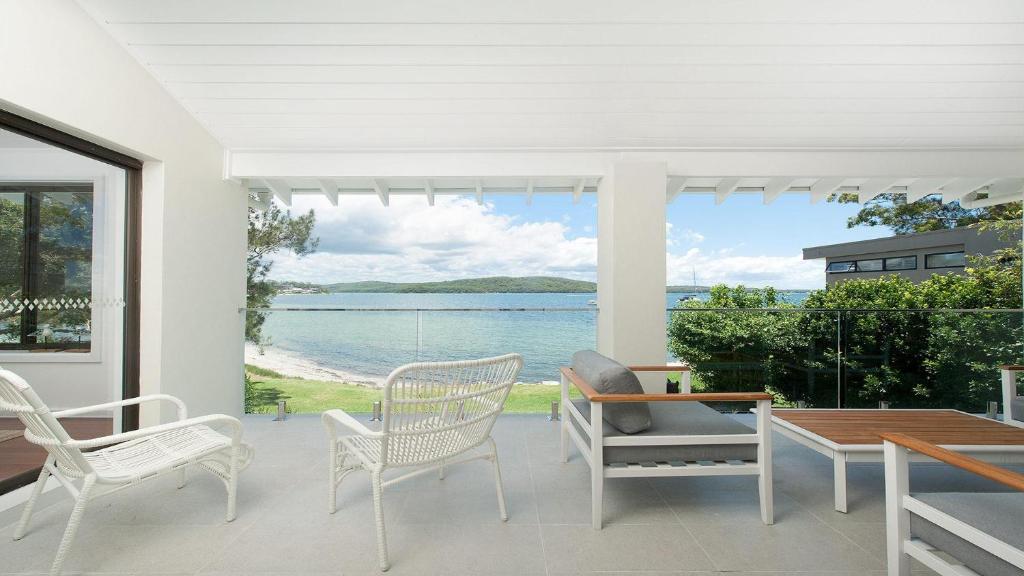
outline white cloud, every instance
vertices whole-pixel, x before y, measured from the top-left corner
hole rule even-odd
[[[406,282],[498,275],[550,275],[592,280],[596,277],[597,239],[591,236],[571,237],[569,225],[562,221],[528,222],[497,213],[491,204],[478,205],[473,198],[437,197],[436,206],[430,208],[421,197],[392,197],[390,207],[384,208],[376,197],[344,197],[335,209],[318,196],[296,196],[293,214],[316,209],[320,250],[303,258],[283,253],[276,256],[272,278],[322,283],[367,280]],[[737,255],[734,249],[704,251],[694,245],[704,241],[704,234],[688,229],[675,233],[668,224],[669,249],[666,255],[669,284],[689,284],[695,268],[698,283],[707,285],[721,283],[784,288],[816,288],[825,284],[821,261],[803,261],[799,255],[785,256]]]
[[[695,269],[698,285],[712,285],[722,283],[731,285],[742,284],[753,287],[771,286],[782,289],[787,288],[823,288],[825,278],[822,261],[804,261],[800,255],[786,256],[743,256],[733,255],[733,250],[723,250],[705,253],[698,248],[691,248],[684,253],[678,254],[667,253],[667,263],[669,284],[690,284]]]
[[[569,226],[562,222],[520,222],[515,218],[497,214],[490,204],[479,205],[471,198],[438,197],[434,207],[430,207],[420,198],[392,197],[390,207],[384,208],[375,197],[345,197],[337,209],[330,208],[323,199],[315,197],[296,197],[293,212],[298,213],[314,208],[317,213],[316,233],[321,239],[319,251],[302,259],[286,253],[277,255],[272,274],[273,278],[314,282],[333,282],[363,280],[406,281],[424,281],[492,275],[548,275],[592,279],[596,274],[596,237],[569,238]]]

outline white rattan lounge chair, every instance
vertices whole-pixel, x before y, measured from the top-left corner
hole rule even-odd
[[[352,471],[363,469],[370,473],[374,500],[380,569],[385,572],[389,567],[383,511],[382,492],[384,487],[435,469],[443,476],[445,466],[477,459],[486,459],[493,463],[500,516],[503,521],[508,519],[505,503],[496,448],[490,433],[522,366],[522,358],[518,353],[480,360],[408,364],[393,371],[386,380],[382,408],[382,431],[373,431],[342,410],[329,410],[322,415],[329,438],[329,513],[336,512],[337,486]],[[381,476],[389,468],[415,468],[406,474],[384,481]],[[347,435],[340,429],[347,429],[355,434]],[[486,444],[483,452],[474,449]]]
[[[52,413],[28,384],[12,372],[0,368],[0,410],[13,411],[26,427],[25,439],[44,448],[49,453],[14,533],[15,541],[24,536],[35,504],[51,474],[75,499],[75,504],[51,569],[52,576],[59,574],[88,502],[96,498],[171,472],[179,474],[179,488],[185,485],[187,467],[196,466],[212,473],[224,482],[228,496],[226,519],[230,522],[236,517],[236,489],[238,474],[251,460],[253,452],[250,446],[241,442],[242,429],[238,419],[224,415],[215,415],[187,418],[186,406],[181,400],[169,395],[151,395]],[[128,432],[86,440],[73,440],[57,419],[60,418],[120,408],[151,401],[166,401],[176,405],[178,421]]]

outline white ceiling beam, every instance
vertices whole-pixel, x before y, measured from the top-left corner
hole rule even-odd
[[[269,189],[280,202],[286,206],[290,207],[292,204],[292,190],[288,184],[282,180],[260,179],[264,186]]]
[[[670,203],[674,201],[677,196],[681,194],[686,185],[688,178],[680,176],[670,176],[667,181],[666,198],[666,203]]]
[[[822,200],[828,198],[838,190],[846,179],[845,177],[828,177],[820,179],[810,187],[810,200],[812,204],[816,204]]]
[[[720,179],[720,181],[715,187],[715,204],[718,205],[722,204],[728,196],[734,192],[740,183],[740,178],[732,177]]]
[[[572,200],[573,204],[578,204],[581,200],[585,182],[583,178],[581,178],[576,181],[573,192]]]
[[[1024,186],[1024,178],[1002,178],[990,183],[987,190],[987,196],[991,198],[1000,198],[1010,196],[1015,196],[1014,201],[1020,200],[1021,190]]]
[[[373,183],[374,189],[380,200],[383,206],[389,206],[389,200],[390,190],[388,186],[384,183],[377,179],[373,179]]]
[[[339,187],[338,187],[337,183],[331,180],[319,179],[318,184],[322,193],[333,206],[338,206]]]
[[[859,203],[863,204],[868,202],[881,194],[885,192],[895,184],[897,180],[892,178],[871,178],[859,185],[857,194]]]
[[[911,183],[907,186],[906,197],[907,203],[912,203],[920,200],[928,196],[939,193],[941,188],[951,182],[953,178],[945,177],[930,177],[926,178],[920,178]]]
[[[425,187],[424,187],[429,207],[435,205],[435,200],[434,187],[432,182],[429,178],[425,182]]]
[[[482,180],[477,179],[475,184],[476,192],[476,198],[478,205],[483,205],[483,189]]]
[[[790,188],[794,180],[793,178],[773,178],[764,186],[763,195],[763,203],[766,205],[773,203],[781,194]]]
[[[989,184],[995,180],[994,178],[974,177],[976,178],[961,178],[955,179],[942,187],[942,202],[947,203],[957,201],[971,193]]]
[[[532,205],[533,196],[534,192],[534,183],[533,179],[528,179],[526,189],[526,205],[528,206]]]

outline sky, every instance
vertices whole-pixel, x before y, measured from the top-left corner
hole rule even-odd
[[[343,196],[335,208],[321,196],[294,196],[292,214],[314,209],[318,218],[314,234],[321,239],[317,252],[301,258],[285,253],[277,254],[271,274],[272,279],[322,283],[364,281],[418,282],[489,276],[556,276],[595,281],[597,195],[587,194],[575,205],[569,194],[535,195],[530,206],[523,195],[489,195],[482,206],[472,197],[437,196],[435,207],[428,206],[424,197],[393,196],[387,208],[374,196]],[[771,205],[764,205],[759,194],[735,194],[716,206],[712,195],[681,196],[668,206],[666,258],[669,284],[691,284],[694,272],[699,285],[725,284],[788,289],[824,287],[824,260],[802,261],[801,251],[804,247],[889,236],[889,229],[861,227],[847,230],[846,221],[859,207],[823,202],[811,206],[807,194],[783,195]]]

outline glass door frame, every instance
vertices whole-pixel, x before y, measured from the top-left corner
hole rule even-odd
[[[140,395],[140,326],[141,308],[140,304],[141,250],[142,161],[135,158],[5,110],[0,109],[0,128],[123,169],[126,173],[125,230],[125,295],[124,334],[122,361],[122,398],[132,398]],[[139,424],[138,407],[134,406],[122,409],[122,432],[137,429]]]

